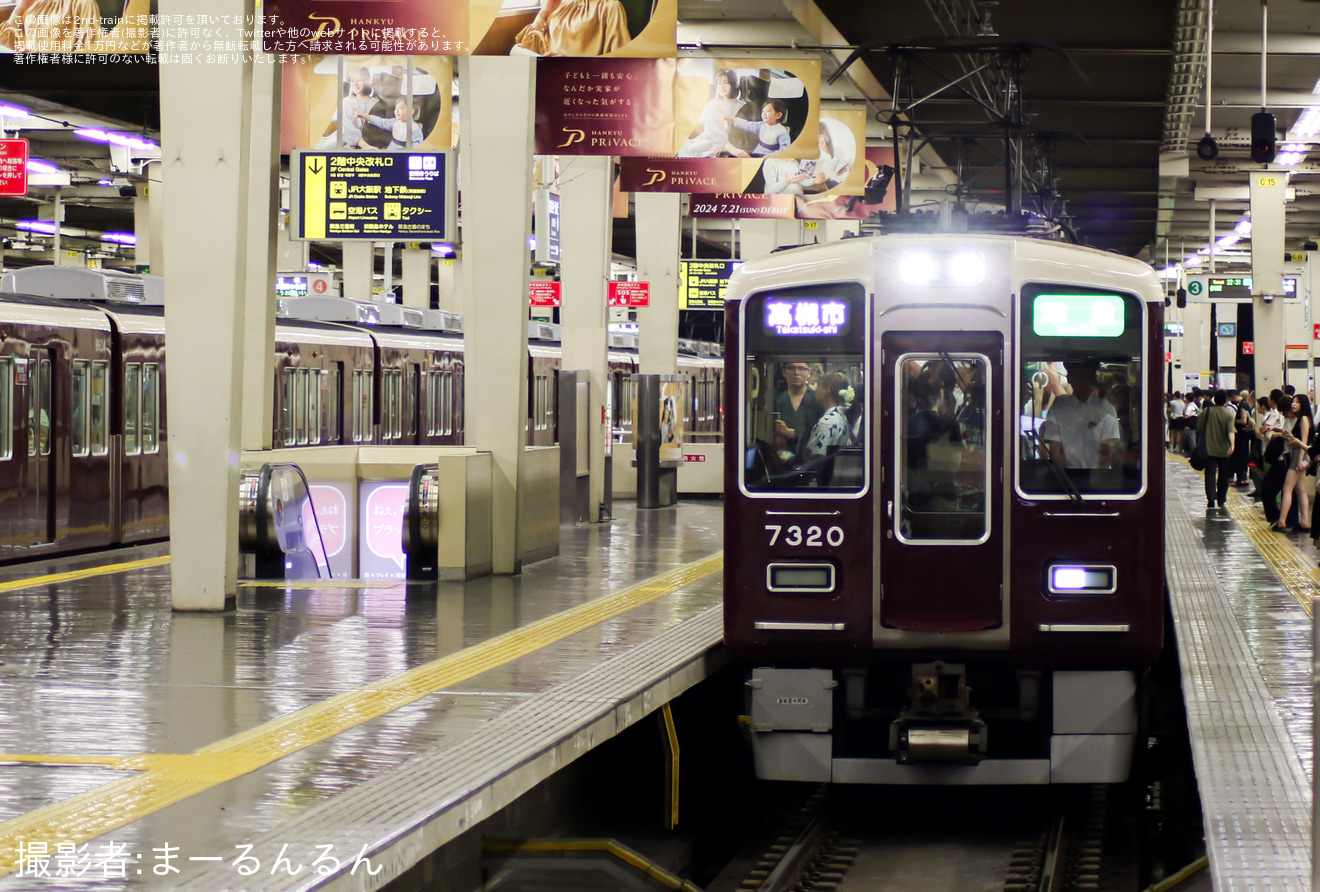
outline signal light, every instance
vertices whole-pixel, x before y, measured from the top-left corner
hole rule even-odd
[[[1182,309],[1186,307],[1187,303],[1187,289],[1179,287],[1176,292],[1176,304],[1178,308]]]
[[[1251,161],[1258,163],[1270,163],[1275,159],[1277,151],[1275,121],[1274,115],[1263,111],[1253,115],[1251,121]]]

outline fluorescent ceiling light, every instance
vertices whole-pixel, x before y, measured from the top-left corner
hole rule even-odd
[[[47,174],[58,173],[60,169],[58,166],[39,159],[30,158],[27,162],[27,170],[32,173]]]
[[[17,229],[47,234],[54,235],[56,231],[56,223],[36,220],[21,220],[16,223]]]
[[[129,246],[135,246],[137,242],[136,235],[132,233],[122,232],[106,232],[101,235],[101,240]]]
[[[30,116],[29,110],[21,107],[0,103],[0,117],[26,118]]]

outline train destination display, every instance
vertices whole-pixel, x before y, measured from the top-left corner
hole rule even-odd
[[[429,241],[449,239],[452,234],[450,220],[453,201],[446,153],[370,152],[298,152],[292,162],[297,190],[293,204],[298,214],[296,237],[300,239]]]

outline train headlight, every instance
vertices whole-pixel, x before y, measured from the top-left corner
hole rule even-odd
[[[973,251],[939,252],[910,251],[904,254],[900,261],[900,277],[905,284],[921,287],[932,286],[945,286],[968,287],[980,284],[986,276],[986,259],[981,253]]]
[[[1049,567],[1048,576],[1050,594],[1110,594],[1116,591],[1116,568],[1110,565],[1054,565]]]
[[[948,265],[948,272],[955,285],[970,286],[981,284],[985,275],[985,261],[983,256],[978,253],[970,252],[961,252],[951,256]]]
[[[905,284],[920,286],[931,285],[939,275],[935,255],[924,252],[910,252],[903,255],[900,264],[900,275]]]

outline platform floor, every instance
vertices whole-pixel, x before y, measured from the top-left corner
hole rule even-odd
[[[164,545],[99,557],[100,563],[145,563],[106,575],[85,575],[99,559],[87,558],[0,571],[0,889],[309,888],[321,856],[352,866],[363,845],[382,874],[341,878],[347,888],[374,888],[571,760],[703,678],[720,637],[721,503],[685,502],[675,508],[641,512],[621,505],[611,526],[564,530],[560,556],[529,566],[522,575],[425,586],[375,583],[243,588],[236,611],[225,615],[172,614]],[[244,878],[235,862],[248,844],[263,862],[259,873]],[[270,872],[283,845],[302,876]]]
[[[1227,510],[1207,510],[1203,478],[1178,457],[1168,459],[1168,577],[1211,872],[1216,890],[1310,890],[1311,796],[1309,774],[1313,768],[1311,646],[1311,603],[1320,581],[1316,552],[1308,537],[1270,532],[1257,502],[1253,505],[1244,488],[1231,491]]]

